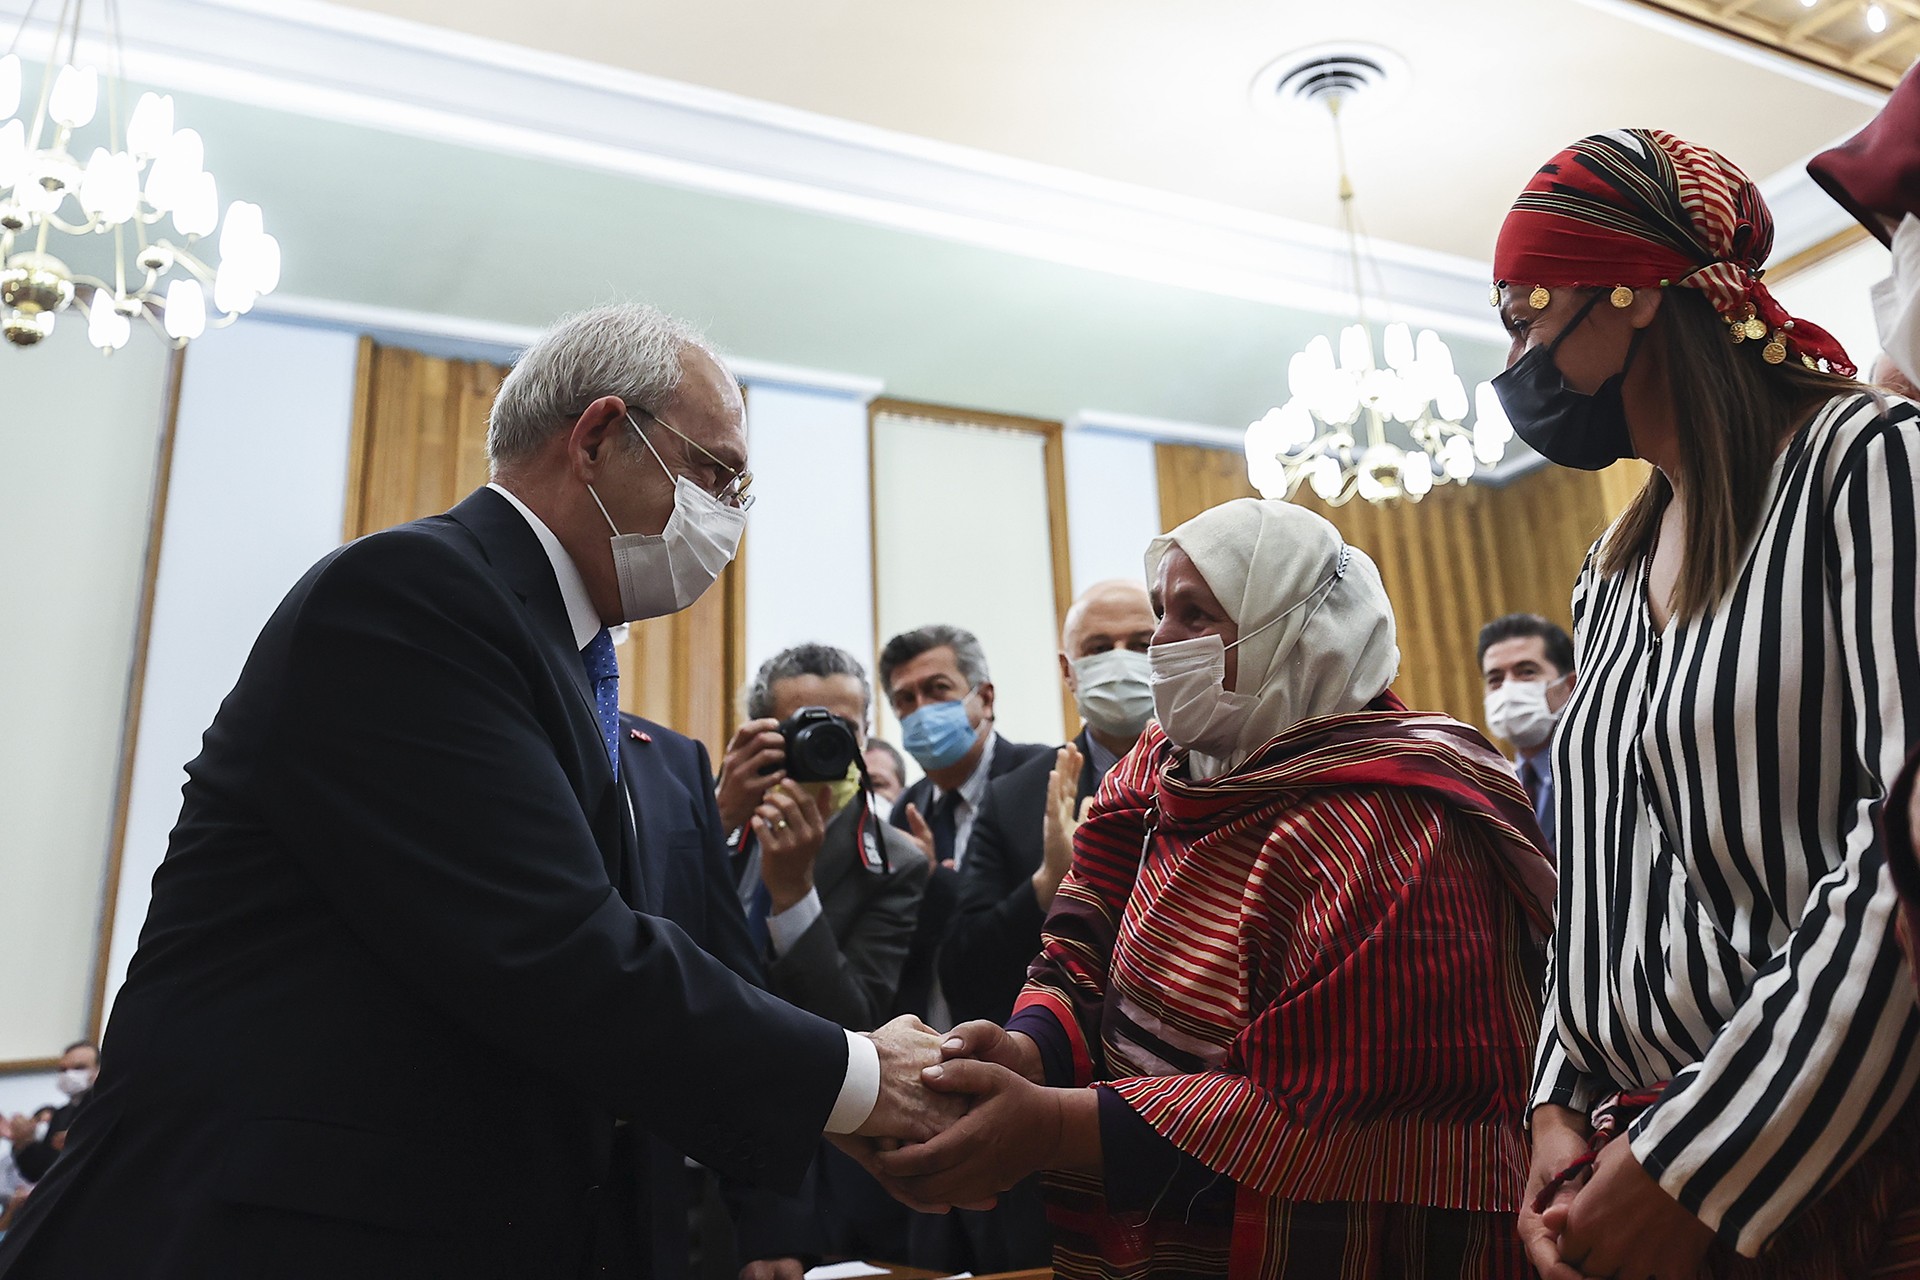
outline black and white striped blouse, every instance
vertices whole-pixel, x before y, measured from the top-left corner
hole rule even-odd
[[[1591,552],[1574,593],[1577,684],[1554,741],[1560,876],[1558,919],[1533,1099],[1585,1110],[1609,1092],[1672,1082],[1629,1131],[1634,1155],[1669,1193],[1749,1256],[1863,1152],[1909,1098],[1920,1070],[1920,1010],[1893,929],[1897,906],[1876,834],[1877,807],[1920,728],[1920,411],[1907,402],[1852,394],[1831,401],[1792,441],[1775,466],[1763,519],[1734,587],[1707,613],[1656,630],[1646,609],[1640,569],[1602,577]]]

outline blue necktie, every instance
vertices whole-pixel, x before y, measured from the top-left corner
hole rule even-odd
[[[771,913],[771,895],[763,880],[757,878],[747,908],[747,921],[749,933],[760,955],[764,956],[769,953],[771,944],[768,920]]]
[[[618,773],[619,714],[617,657],[609,631],[603,627],[581,652],[582,661],[593,688],[596,712],[611,766]]]

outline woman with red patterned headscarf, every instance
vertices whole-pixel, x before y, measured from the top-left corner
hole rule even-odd
[[[1646,487],[1593,547],[1574,592],[1579,681],[1553,741],[1561,888],[1531,1107],[1533,1155],[1520,1233],[1542,1277],[1920,1277],[1920,1128],[1915,1122],[1920,1026],[1877,821],[1888,783],[1920,733],[1920,412],[1853,383],[1851,361],[1826,331],[1786,312],[1761,280],[1773,224],[1756,187],[1723,156],[1654,130],[1623,130],[1582,139],[1539,170],[1506,218],[1495,250],[1496,304],[1513,339],[1508,368],[1494,383],[1519,435],[1551,461],[1592,470],[1633,455],[1654,465]]]

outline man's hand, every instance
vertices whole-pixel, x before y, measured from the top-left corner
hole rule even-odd
[[[799,784],[789,779],[766,791],[752,819],[752,830],[761,851],[760,875],[769,892],[773,913],[785,912],[814,889],[814,863],[824,841],[824,823],[817,804]]]
[[[7,1125],[9,1141],[16,1148],[30,1145],[36,1141],[37,1120],[31,1115],[14,1114],[9,1120]]]
[[[797,1257],[756,1260],[744,1265],[739,1274],[739,1280],[803,1280],[805,1268]]]
[[[1569,1202],[1557,1203],[1543,1214],[1543,1227],[1558,1232],[1559,1254],[1578,1275],[1646,1277],[1650,1280],[1696,1280],[1714,1236],[1712,1230],[1670,1196],[1640,1165],[1623,1134],[1603,1147],[1594,1162],[1592,1176]]]
[[[907,834],[921,850],[930,866],[935,864],[935,842],[934,835],[929,825],[914,803],[910,802],[905,809],[908,823]]]
[[[927,1087],[921,1072],[939,1064],[942,1056],[941,1037],[911,1014],[899,1017],[868,1034],[878,1049],[881,1073],[880,1091],[874,1110],[857,1134],[863,1137],[924,1141],[937,1135],[965,1113],[966,1098],[937,1092]]]
[[[1072,862],[1074,833],[1087,812],[1092,797],[1075,807],[1084,759],[1076,746],[1070,743],[1057,750],[1055,766],[1050,775],[1043,824],[1043,862],[1032,878],[1036,899],[1043,910],[1048,909]]]
[[[784,778],[785,741],[778,731],[779,722],[771,719],[745,721],[736,731],[723,756],[716,797],[724,830],[729,833],[745,826],[767,790]]]
[[[954,1060],[926,1073],[934,1087],[970,1096],[969,1112],[934,1140],[878,1154],[875,1162],[883,1173],[898,1180],[914,1198],[924,1201],[954,1203],[983,1200],[1004,1191],[1041,1169],[1066,1165],[1069,1098],[1091,1112],[1098,1102],[1094,1091],[1043,1088],[1005,1068],[987,1062]],[[1090,1118],[1097,1129],[1097,1112]]]
[[[1588,1151],[1589,1126],[1578,1112],[1554,1105],[1543,1105],[1532,1112],[1531,1127],[1533,1144],[1530,1170],[1518,1218],[1518,1234],[1529,1261],[1544,1280],[1581,1280],[1581,1273],[1562,1260],[1557,1228],[1548,1229],[1532,1206],[1541,1189]],[[1559,1188],[1549,1208],[1562,1215],[1577,1191],[1577,1184]]]
[[[1044,1069],[1038,1048],[1032,1038],[1020,1032],[1009,1033],[988,1019],[960,1024],[952,1030],[941,1046],[945,1060],[969,1059],[987,1062],[1003,1067],[1035,1084],[1044,1084]]]

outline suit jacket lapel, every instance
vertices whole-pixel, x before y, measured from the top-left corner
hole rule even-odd
[[[502,495],[483,486],[451,509],[446,515],[469,530],[478,540],[488,561],[522,602],[552,668],[564,686],[573,692],[569,710],[577,729],[590,733],[593,742],[603,742],[592,691],[552,565],[531,526]],[[611,883],[620,888],[637,853],[624,793],[610,764],[601,772],[591,772],[582,780],[584,797],[600,796],[583,804],[601,849]],[[582,752],[589,771],[608,758],[603,750]]]

